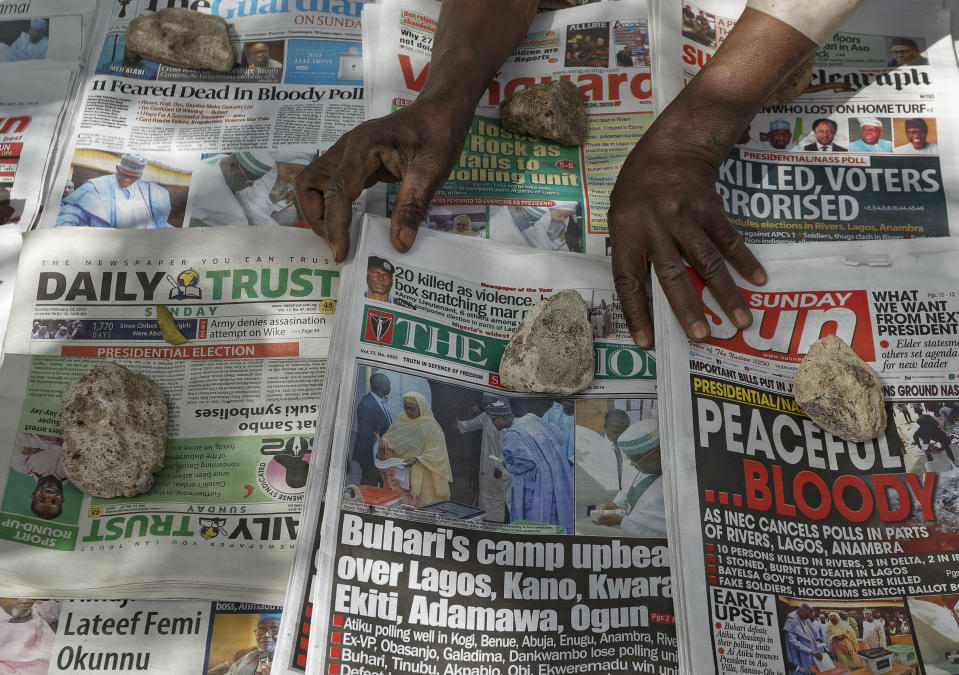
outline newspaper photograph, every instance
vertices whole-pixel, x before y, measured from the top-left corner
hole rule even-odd
[[[332,335],[340,268],[324,243],[310,231],[290,229],[277,233],[200,230],[178,233],[57,230],[27,234],[5,346],[3,409],[0,419],[9,463],[0,482],[0,586],[13,594],[60,597],[114,597],[121,593],[143,598],[177,595],[214,600],[279,601],[285,592],[311,458],[321,388]],[[135,497],[97,498],[82,494],[62,471],[61,393],[75,379],[105,359],[152,378],[166,397],[170,421],[165,463],[149,492]]]
[[[958,170],[953,160],[955,94],[959,81],[949,28],[949,12],[936,3],[925,3],[926,11],[893,3],[866,3],[816,52],[811,81],[801,95],[790,103],[762,107],[717,171],[716,187],[728,219],[750,243],[905,238],[949,235],[957,218],[957,197],[949,192]],[[665,57],[657,61],[660,95],[657,110],[662,110],[710,58],[733,26],[746,3],[735,0],[706,0],[694,3],[656,3],[654,11]]]
[[[768,285],[756,288],[736,277],[753,314],[753,326],[739,331],[723,316],[710,292],[694,277],[712,322],[712,337],[700,344],[688,341],[658,293],[656,311],[664,444],[672,450],[664,470],[674,567],[682,658],[693,673],[812,672],[956,672],[959,630],[942,616],[956,607],[957,515],[959,473],[954,462],[959,420],[959,390],[955,378],[959,326],[953,264],[957,247],[950,238],[936,241],[811,244],[799,251],[783,246],[760,247],[757,254],[770,273]],[[827,335],[837,336],[876,371],[883,387],[886,427],[876,438],[863,442],[844,441],[814,424],[793,397],[793,375],[812,344]]]
[[[414,251],[399,258],[389,243],[387,220],[367,215],[353,261],[344,270],[338,330],[331,360],[340,364],[337,408],[325,408],[319,425],[333,430],[324,512],[320,513],[322,494],[310,493],[303,522],[323,516],[315,554],[301,547],[295,567],[316,572],[291,589],[284,606],[295,613],[305,592],[313,594],[305,632],[300,617],[289,616],[281,632],[278,664],[288,668],[300,655],[292,644],[307,639],[306,672],[363,669],[370,673],[438,672],[534,673],[544,663],[585,672],[677,672],[655,389],[656,359],[628,340],[606,259],[512,247],[422,231]],[[568,287],[580,293],[592,328],[596,363],[593,383],[580,395],[564,397],[507,392],[499,384],[499,362],[509,336],[535,302]]]
[[[40,226],[155,229],[236,225],[306,227],[293,197],[294,176],[342,135],[363,120],[364,100],[360,28],[361,2],[289,4],[264,4],[253,10],[243,1],[200,3],[199,10],[227,20],[237,57],[235,67],[224,73],[167,66],[144,58],[126,48],[123,34],[132,19],[158,10],[156,0],[110,0],[103,5],[81,89],[78,111],[63,161],[47,200]]]
[[[650,71],[648,18],[646,0],[627,0],[622,2],[591,4],[537,15],[525,38],[503,65],[480,100],[462,153],[447,182],[436,192],[424,223],[425,228],[543,249],[610,255],[606,217],[610,194],[623,160],[653,119],[653,91]],[[426,0],[406,2],[378,2],[370,22],[364,12],[364,35],[376,30],[375,53],[365,55],[366,63],[376,62],[367,78],[370,117],[381,117],[414,100],[426,81],[439,6]],[[499,124],[499,105],[515,92],[554,79],[568,79],[577,85],[585,101],[588,133],[580,148],[508,131]],[[370,212],[388,217],[397,187],[370,190]]]

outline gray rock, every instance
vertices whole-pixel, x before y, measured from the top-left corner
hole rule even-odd
[[[885,403],[879,378],[872,368],[866,363],[839,337],[832,335],[823,338],[812,345],[796,372],[793,383],[793,396],[812,421],[836,437],[849,441],[860,442],[876,438],[884,432],[886,425]]]
[[[102,362],[69,385],[61,396],[63,437],[62,465],[72,483],[84,493],[99,497],[133,496],[149,491],[153,484],[153,474],[162,469],[165,457],[167,434],[167,405],[163,394],[151,379],[112,362]]]
[[[552,139],[566,145],[581,145],[585,138],[587,129],[584,102],[578,89],[570,80],[555,80],[547,83],[541,83],[515,93],[504,101],[500,107],[501,126],[509,131]]]
[[[135,18],[130,22],[125,35],[125,43],[127,48],[145,58],[168,65],[187,68],[229,71],[236,62],[236,51],[229,38],[228,25],[224,19],[187,9],[171,8]]]
[[[789,76],[783,82],[764,104],[764,107],[787,104],[799,96],[809,85],[812,78],[815,62],[815,54],[798,66],[796,70]]]
[[[567,395],[581,391],[589,385],[593,378],[595,364],[591,328],[587,318],[587,306],[575,290],[565,290],[541,301],[529,310],[505,349],[500,366],[500,382],[507,389],[522,392],[540,392]]]

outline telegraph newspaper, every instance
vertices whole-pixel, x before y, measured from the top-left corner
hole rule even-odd
[[[64,159],[46,202],[40,227],[184,228],[233,225],[306,226],[292,196],[295,175],[344,133],[363,120],[363,81],[360,29],[360,0],[305,0],[253,3],[242,0],[198,1],[189,6],[227,20],[238,61],[227,73],[179,68],[144,59],[125,48],[124,31],[133,18],[182,4],[173,0],[107,0],[102,6]],[[118,207],[111,182],[117,172],[137,179],[121,187],[132,195],[123,209]]]
[[[74,97],[93,22],[96,5],[95,0],[62,3],[51,0],[31,0],[27,2],[0,2],[0,78],[4,82],[0,92],[0,224],[14,223],[23,231],[36,225],[40,204],[50,185],[51,173],[55,168],[64,125],[72,112]]]
[[[763,107],[720,166],[715,183],[729,221],[752,243],[863,239],[892,239],[950,235],[959,216],[954,188],[958,171],[952,148],[956,137],[955,94],[959,80],[949,27],[949,12],[936,2],[902,4],[869,1],[816,53],[810,86],[791,103]],[[746,3],[735,0],[685,0],[681,3],[661,2],[654,5],[660,59],[656,60],[661,111],[713,54],[733,26]]]
[[[654,118],[646,0],[629,0],[623,2],[591,4],[537,15],[527,35],[500,69],[479,101],[462,153],[448,180],[434,196],[424,224],[431,229],[545,249],[609,255],[609,242],[606,218],[611,190],[625,157]],[[409,2],[394,0],[378,4],[372,23],[364,13],[364,35],[370,35],[374,54],[366,54],[366,63],[375,62],[367,78],[370,117],[380,117],[414,100],[426,81],[439,5],[425,0]],[[550,140],[506,131],[499,123],[499,105],[517,91],[555,79],[567,79],[577,85],[585,101],[589,131],[581,147],[565,146]],[[396,190],[392,187],[369,195],[370,213],[389,215]]]
[[[682,655],[691,672],[721,674],[819,672],[958,673],[959,633],[955,619],[959,606],[957,515],[959,476],[955,456],[959,434],[959,386],[955,379],[959,325],[954,240],[813,244],[798,251],[783,245],[757,249],[771,282],[760,288],[738,281],[754,316],[751,328],[738,331],[722,314],[712,294],[693,276],[712,321],[712,337],[701,345],[687,340],[659,294],[656,302],[664,443],[672,450],[665,473]],[[821,336],[834,334],[843,340],[879,374],[886,402],[887,427],[880,437],[864,443],[845,442],[816,426],[792,398],[792,378],[801,359]]]
[[[309,230],[255,230],[203,230],[180,232],[41,230],[26,235],[5,347],[3,403],[0,424],[6,447],[0,488],[0,586],[10,594],[40,597],[188,597],[214,600],[279,601],[285,592],[313,450],[313,439],[338,290],[339,270],[325,244]],[[58,462],[63,450],[60,395],[71,381],[106,359],[153,378],[167,398],[170,420],[165,464],[150,492],[133,498],[100,499],[85,495],[72,485]],[[61,499],[56,512],[37,504],[40,482],[54,484]],[[173,335],[160,314],[168,314],[179,335]],[[315,460],[325,464],[325,451]]]
[[[291,591],[285,603],[291,615],[309,593],[312,600],[297,634],[283,630],[281,642],[305,638],[310,658],[294,646],[277,662],[284,667],[302,656],[308,673],[478,673],[600,672],[605,673],[676,672],[671,583],[667,563],[653,354],[637,349],[628,338],[606,259],[498,245],[422,231],[413,251],[399,258],[390,246],[386,220],[367,215],[354,260],[344,270],[339,321],[331,362],[340,363],[337,409],[324,408],[319,425],[334,429],[326,494],[311,493],[302,518],[322,520],[316,552],[300,551],[295,567],[314,572]],[[498,365],[509,337],[534,303],[567,288],[579,292],[593,332],[596,377],[583,393],[570,397],[514,394],[499,386]]]

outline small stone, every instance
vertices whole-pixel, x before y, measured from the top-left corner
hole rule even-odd
[[[163,64],[185,68],[214,70],[223,72],[231,70],[237,61],[236,51],[229,38],[227,22],[222,18],[183,8],[169,8],[136,18],[131,21],[125,33],[125,46],[140,56]]]
[[[155,383],[149,378],[109,361],[98,364],[68,386],[61,396],[63,437],[62,465],[71,482],[84,493],[99,497],[133,496],[150,491],[153,484],[153,474],[162,469],[166,450],[168,412],[165,398]]]
[[[563,395],[576,393],[586,388],[594,377],[594,357],[591,328],[587,318],[588,307],[575,290],[564,290],[535,304],[527,313],[505,349],[500,365],[500,382],[505,388],[520,392],[541,392]]]
[[[812,421],[834,436],[848,441],[861,442],[876,438],[884,432],[886,425],[886,412],[881,383],[875,371],[865,362],[839,337],[831,335],[821,339],[812,345],[796,372],[793,383],[793,396]]]
[[[812,77],[815,63],[815,55],[813,55],[797,67],[797,69],[789,76],[769,98],[763,105],[764,107],[787,104],[799,96],[810,84]]]
[[[509,131],[551,139],[563,144],[574,146],[583,144],[586,134],[586,114],[582,96],[576,86],[570,80],[556,80],[545,83],[537,84],[517,92],[505,100],[500,107],[501,126]]]

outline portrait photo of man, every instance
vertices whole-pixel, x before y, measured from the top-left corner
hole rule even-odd
[[[862,153],[883,152],[891,152],[893,148],[892,142],[882,137],[886,132],[882,119],[872,117],[858,118],[858,134],[850,130],[850,137],[858,135],[858,139],[850,143],[849,151]]]
[[[791,124],[787,120],[781,119],[776,119],[769,122],[769,130],[765,141],[760,144],[760,148],[768,150],[784,150],[788,151],[793,149],[791,142],[792,138]]]
[[[921,49],[917,41],[913,39],[904,37],[895,37],[890,41],[889,46],[890,59],[887,64],[890,67],[913,66],[928,65],[928,59],[921,55]]]
[[[390,303],[394,302],[391,292],[393,286],[394,266],[389,260],[378,256],[369,256],[366,277],[367,289],[364,293],[364,297],[374,300]]]
[[[246,43],[243,48],[244,65],[250,68],[256,69],[281,68],[283,64],[278,60],[272,57],[270,45],[265,42],[254,42],[250,43]],[[279,50],[282,51],[282,45]]]
[[[929,126],[925,120],[921,118],[914,118],[905,121],[904,126],[904,134],[908,142],[904,144],[896,146],[893,152],[905,154],[938,154],[939,150],[938,144],[933,142],[928,142],[929,130]]]
[[[834,143],[834,138],[838,129],[838,124],[833,120],[826,118],[819,118],[814,121],[812,126],[816,141],[803,146],[803,150],[808,151],[835,152],[847,152],[846,148]]]
[[[47,19],[38,18],[30,21],[28,29],[21,32],[19,36],[10,44],[0,43],[0,62],[11,61],[41,60],[46,58],[49,40],[47,36],[49,23]]]

